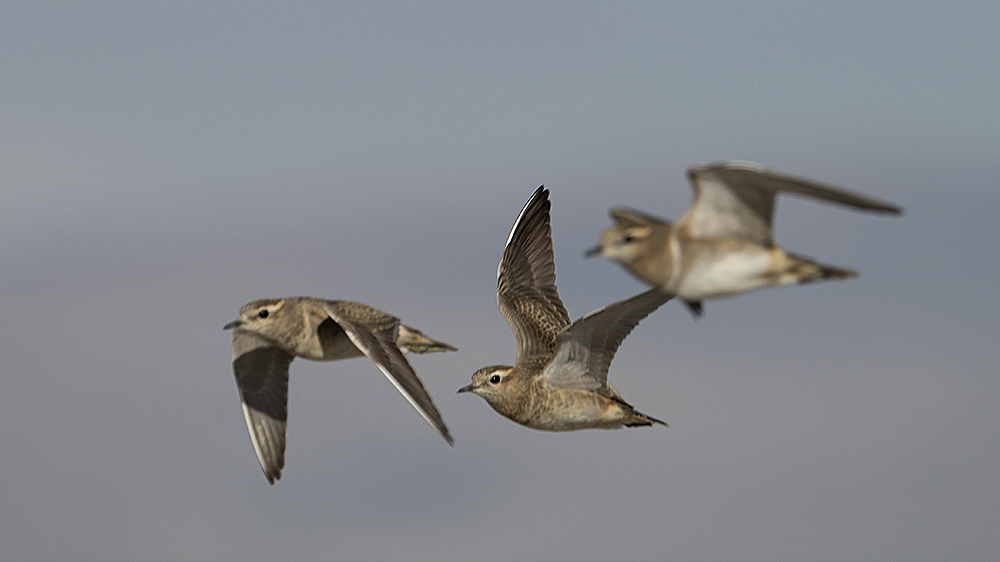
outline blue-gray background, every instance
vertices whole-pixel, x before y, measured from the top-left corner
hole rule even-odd
[[[64,3],[29,2],[0,7],[0,535],[0,560],[78,560],[994,560],[1000,548],[1000,406],[997,227],[1000,205],[1000,8],[997,3],[701,4],[520,3],[482,7],[461,2],[434,4]],[[902,219],[870,215],[788,197],[778,200],[776,236],[789,250],[860,270],[859,280],[767,291],[709,303],[700,322],[672,302],[645,321],[624,344],[611,369],[611,381],[637,408],[670,422],[667,428],[546,434],[514,425],[474,396],[454,394],[479,366],[513,361],[515,340],[495,305],[495,269],[511,224],[535,186],[551,188],[553,234],[561,295],[574,318],[644,288],[612,263],[582,258],[618,204],[677,219],[691,200],[683,170],[693,163],[741,158],[885,198],[906,207]],[[230,334],[220,328],[249,300],[298,294],[369,302],[460,348],[460,353],[410,357],[457,439],[449,448],[367,360],[292,364],[287,467],[279,484],[267,486],[246,433],[230,365]]]

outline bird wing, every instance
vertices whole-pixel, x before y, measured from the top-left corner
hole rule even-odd
[[[595,391],[610,397],[618,395],[610,387],[607,381],[609,366],[620,344],[639,322],[671,298],[670,294],[654,288],[645,292],[594,311],[573,323],[571,327],[559,335],[556,354],[539,376],[549,388],[575,388]]]
[[[252,333],[235,328],[233,332],[233,368],[240,394],[244,414],[250,436],[262,469],[270,484],[280,478],[284,462],[287,413],[288,379],[288,368],[294,357],[266,340]]]
[[[432,427],[436,429],[450,445],[454,443],[440,414],[422,383],[396,344],[399,322],[397,318],[368,306],[342,301],[325,301],[324,310],[344,331],[354,345],[376,364],[386,377]]]
[[[895,205],[836,187],[772,170],[751,162],[732,161],[722,163],[693,166],[687,170],[694,192],[694,202],[683,219],[691,235],[697,237],[736,237],[749,239],[765,245],[773,245],[771,229],[776,195],[780,192],[792,193],[862,210],[891,214],[901,214],[901,209]]]
[[[558,294],[555,282],[555,268],[550,225],[548,191],[541,185],[526,202],[511,230],[498,269],[497,299],[499,308],[514,332],[518,349],[516,363],[541,355],[550,355],[555,349],[557,335],[570,323],[569,315]]]
[[[650,214],[635,209],[624,207],[617,207],[609,210],[609,215],[614,221],[616,226],[631,227],[640,226],[638,227],[654,224],[660,224],[669,225],[668,221]]]

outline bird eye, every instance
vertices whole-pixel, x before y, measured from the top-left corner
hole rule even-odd
[[[631,235],[628,235],[623,238],[623,242],[626,243],[631,243],[635,241],[635,237]]]
[[[489,379],[489,383],[495,384],[499,383],[501,378],[499,375],[495,374]]]
[[[264,308],[264,310],[259,311],[257,315],[260,318],[267,318],[269,314],[268,310]]]

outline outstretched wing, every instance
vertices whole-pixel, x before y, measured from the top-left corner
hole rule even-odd
[[[607,382],[609,366],[621,343],[640,321],[670,299],[672,295],[656,289],[652,289],[640,294],[594,311],[573,323],[571,327],[560,334],[556,355],[541,373],[542,380],[548,387],[585,389],[598,392],[610,397],[618,397]]]
[[[323,306],[325,311],[344,331],[354,345],[373,361],[388,379],[432,427],[436,429],[449,444],[453,444],[453,440],[440,414],[422,383],[396,344],[399,323],[398,319],[376,309],[361,304],[344,301],[324,301]]]
[[[682,220],[690,235],[703,238],[722,237],[735,237],[748,239],[764,245],[773,245],[771,228],[776,194],[780,192],[793,193],[867,211],[900,215],[901,209],[895,205],[829,185],[775,171],[751,162],[732,161],[694,166],[687,170],[694,193],[694,202]]]
[[[237,328],[233,332],[233,368],[239,390],[245,419],[254,448],[264,474],[272,485],[280,477],[284,462],[287,415],[288,369],[293,356],[254,334]]]
[[[516,363],[540,355],[549,355],[554,351],[558,334],[570,323],[569,316],[558,294],[555,284],[555,268],[550,225],[548,191],[541,185],[527,201],[512,228],[498,268],[497,298],[499,309],[514,331],[518,348]]]

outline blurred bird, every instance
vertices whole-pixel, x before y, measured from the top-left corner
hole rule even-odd
[[[494,410],[517,423],[539,430],[565,431],[589,428],[609,429],[667,423],[635,411],[607,381],[609,365],[621,342],[642,319],[668,300],[670,296],[655,289],[592,312],[571,325],[568,314],[557,293],[550,226],[548,192],[540,186],[525,205],[513,226],[498,268],[497,298],[499,309],[514,331],[518,349],[514,366],[485,366],[473,374],[472,383],[457,392],[471,392],[484,398]]]
[[[258,300],[242,306],[238,319],[226,325],[223,329],[233,329],[233,367],[239,389],[246,422],[258,459],[266,477],[271,484],[280,477],[284,462],[287,410],[288,368],[295,356],[318,361],[329,361],[365,356],[371,359],[419,413],[452,445],[453,440],[431,398],[400,349],[422,353],[436,351],[457,351],[454,347],[428,338],[418,331],[401,324],[398,319],[377,309],[356,302],[323,300],[309,297]]]
[[[783,192],[797,194],[867,211],[897,215],[903,211],[895,205],[826,185],[767,169],[755,163],[734,161],[690,167],[687,172],[695,194],[693,204],[680,220],[672,224],[635,210],[616,208],[609,212],[616,225],[601,232],[599,244],[586,252],[587,256],[601,255],[618,263],[643,282],[681,298],[696,318],[702,314],[702,300],[735,295],[760,288],[810,282],[826,279],[843,279],[858,276],[856,271],[822,264],[784,252],[773,239],[772,222],[776,195]]]

